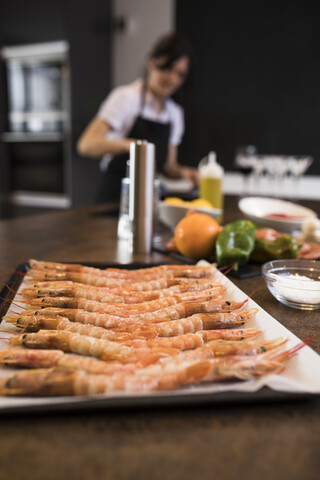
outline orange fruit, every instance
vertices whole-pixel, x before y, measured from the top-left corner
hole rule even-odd
[[[182,199],[175,197],[168,197],[164,199],[164,203],[175,205],[183,205],[185,203]]]
[[[194,259],[208,258],[213,254],[216,240],[221,228],[217,221],[207,214],[194,212],[196,213],[190,213],[180,220],[175,229],[174,238],[177,248],[182,255]]]

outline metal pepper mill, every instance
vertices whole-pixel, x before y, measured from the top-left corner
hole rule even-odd
[[[130,180],[129,193],[129,217],[132,228],[132,247],[133,253],[150,253],[152,248],[153,228],[153,190],[155,170],[155,145],[144,140],[139,140],[130,144],[130,152],[129,175]]]

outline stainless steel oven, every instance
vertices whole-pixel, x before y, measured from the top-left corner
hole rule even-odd
[[[37,44],[5,47],[1,50],[1,55],[6,64],[7,80],[8,114],[8,130],[2,133],[2,139],[5,143],[9,167],[9,181],[12,202],[33,205],[67,207],[71,205],[71,191],[70,88],[69,45],[64,41]]]

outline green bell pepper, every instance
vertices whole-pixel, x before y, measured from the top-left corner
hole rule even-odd
[[[275,239],[274,241],[271,241],[263,239],[256,239],[254,248],[249,260],[259,263],[264,263],[273,260],[280,259],[284,259],[297,258],[300,249],[302,244],[297,242],[296,239],[289,235],[285,235]]]
[[[219,266],[231,265],[236,271],[238,269],[239,265],[247,263],[254,248],[256,227],[250,220],[238,220],[237,221],[227,224],[223,229],[219,235],[216,242],[216,257]]]

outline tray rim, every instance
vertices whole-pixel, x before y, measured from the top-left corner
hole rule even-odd
[[[308,393],[295,393],[276,391],[266,386],[255,392],[236,392],[232,391],[215,393],[200,393],[196,395],[188,395],[187,392],[178,396],[162,395],[153,396],[152,394],[139,397],[135,396],[115,396],[110,398],[106,397],[96,398],[97,397],[59,397],[62,402],[56,403],[32,404],[32,397],[30,397],[30,404],[26,405],[17,405],[0,407],[0,416],[11,414],[34,414],[71,412],[112,410],[115,411],[126,409],[163,408],[169,408],[202,406],[218,408],[245,405],[253,405],[269,403],[303,402],[319,400],[320,394]],[[50,400],[50,397],[34,397],[38,399],[45,398]],[[64,398],[68,401],[62,401]]]

